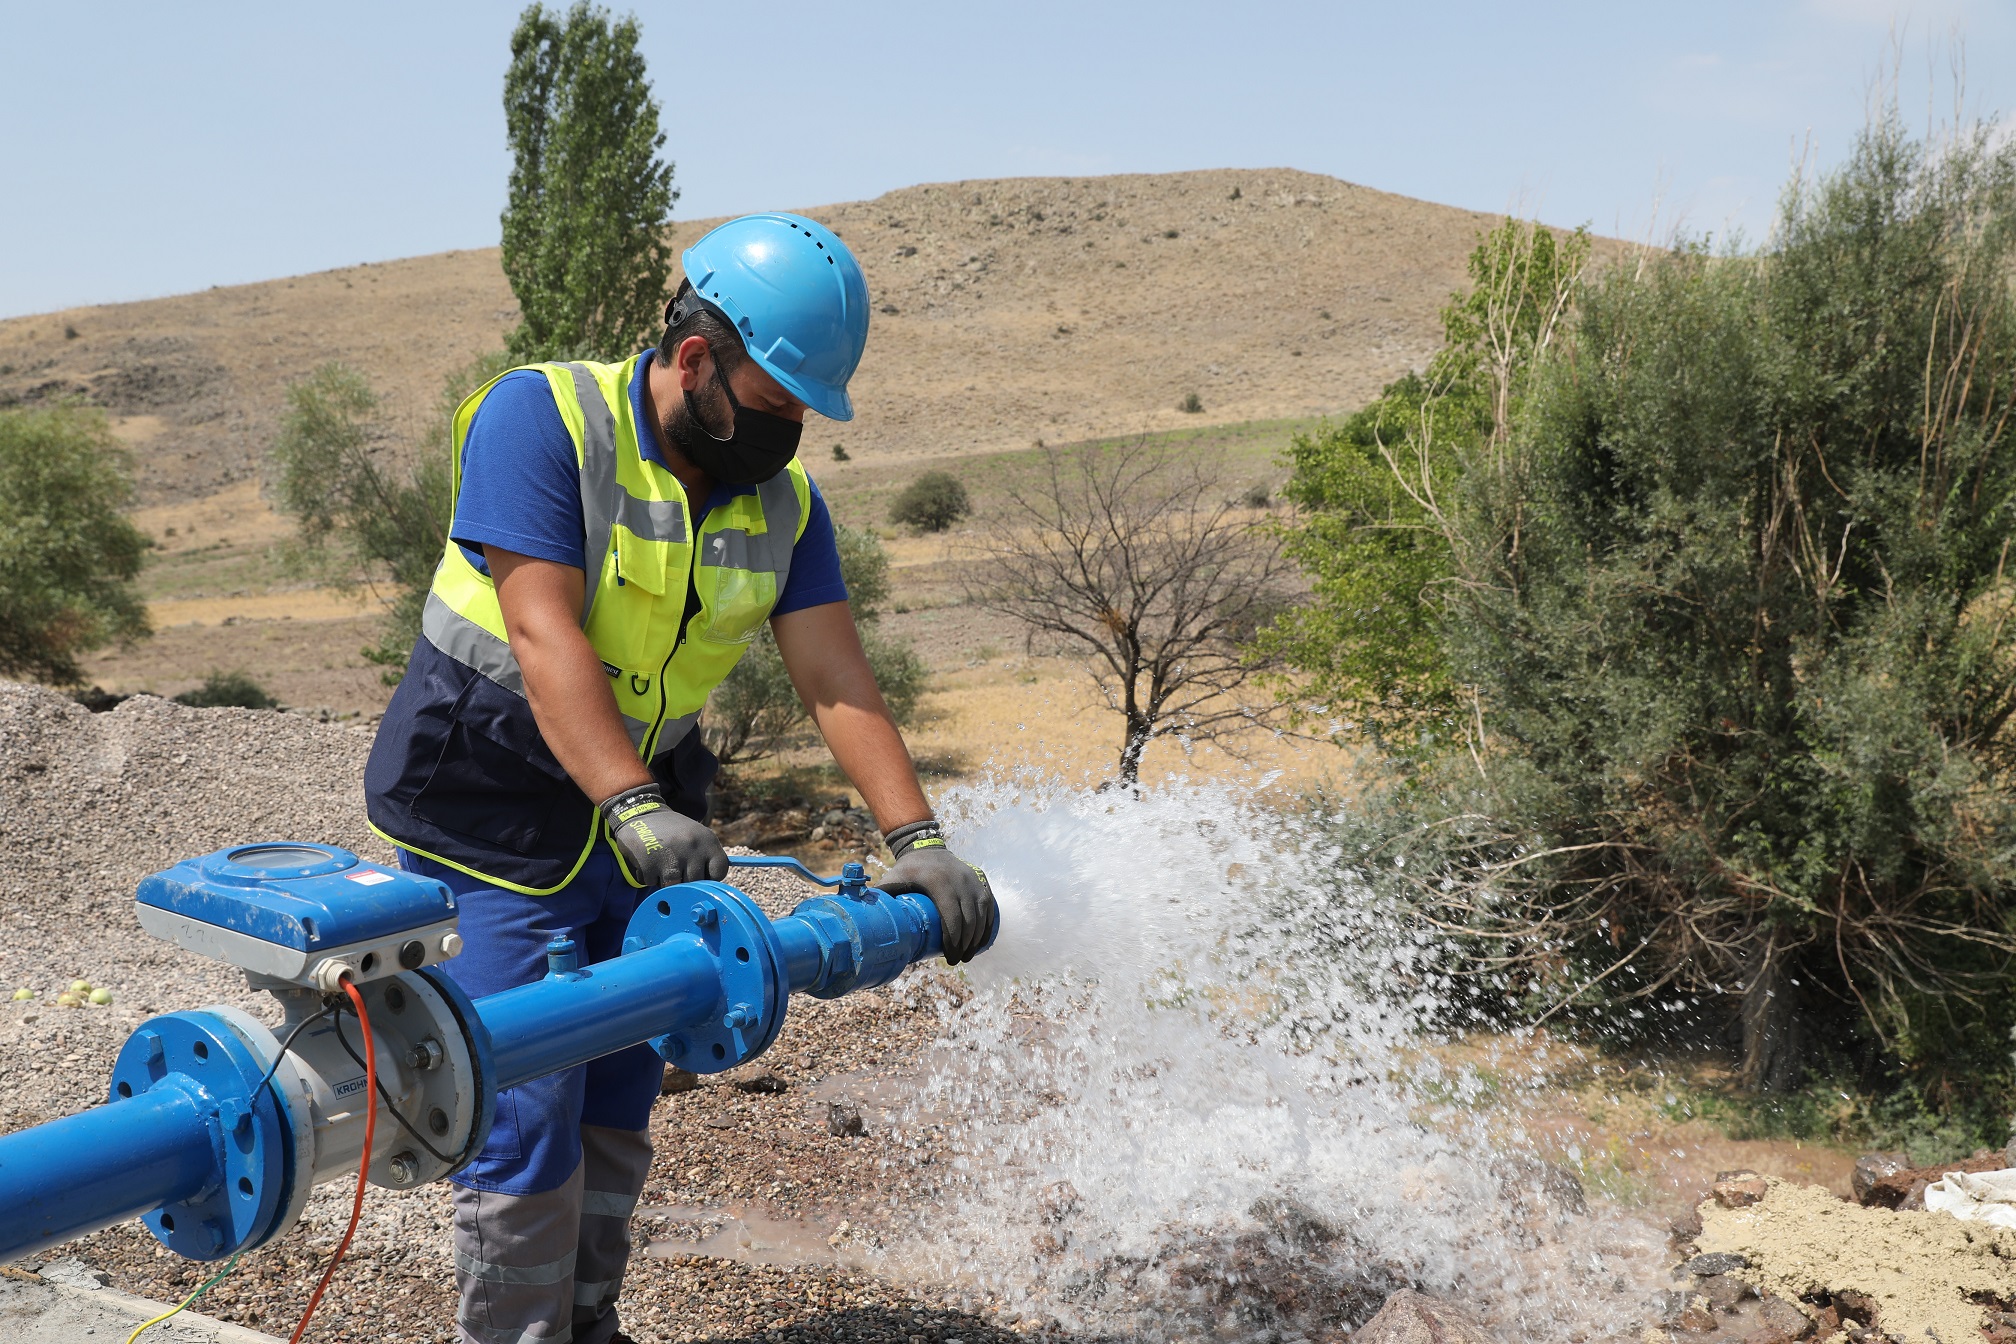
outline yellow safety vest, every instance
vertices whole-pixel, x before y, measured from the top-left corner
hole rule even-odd
[[[708,695],[730,672],[772,612],[810,515],[810,483],[795,458],[778,476],[712,510],[696,528],[683,487],[666,468],[643,457],[629,389],[644,353],[621,364],[555,363],[530,366],[546,377],[574,445],[579,467],[587,565],[582,627],[607,673],[631,740],[648,763],[692,732]],[[547,799],[544,806],[566,805],[554,842],[565,839],[564,855],[548,844],[492,855],[426,819],[424,806],[398,806],[397,789],[370,789],[374,829],[397,845],[529,895],[556,892],[578,873],[602,831],[586,798]],[[493,583],[452,540],[445,548],[423,611],[422,635],[441,653],[524,703],[523,675],[510,647]],[[496,379],[459,405],[452,425],[453,486],[459,496],[461,452],[470,424]],[[684,621],[690,589],[699,599],[690,623]],[[451,776],[447,787],[470,785]]]

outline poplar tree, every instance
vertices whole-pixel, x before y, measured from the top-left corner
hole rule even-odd
[[[674,200],[673,166],[657,156],[665,140],[639,45],[640,29],[634,16],[614,21],[608,11],[581,1],[562,14],[534,4],[523,12],[511,39],[512,61],[504,86],[507,135],[514,159],[502,225],[502,265],[520,305],[521,323],[508,340],[516,362],[553,358],[622,359],[652,341],[660,326],[673,253],[666,232]]]

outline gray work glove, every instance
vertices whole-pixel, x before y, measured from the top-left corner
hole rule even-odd
[[[998,917],[996,902],[983,870],[957,858],[948,850],[935,820],[899,826],[884,835],[896,862],[874,885],[891,894],[922,894],[931,900],[940,915],[943,953],[948,964],[956,965],[971,960],[992,937]]]
[[[654,783],[626,790],[597,805],[630,882],[648,890],[690,881],[724,879],[730,870],[727,855],[716,837],[706,826],[670,808],[660,786]]]

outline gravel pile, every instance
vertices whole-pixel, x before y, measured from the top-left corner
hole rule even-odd
[[[131,909],[136,882],[182,858],[256,839],[334,842],[382,862],[391,855],[365,828],[359,782],[371,730],[262,711],[192,709],[144,695],[96,716],[48,689],[0,684],[0,1001],[25,986],[35,999],[0,1003],[0,1130],[8,1131],[101,1102],[115,1051],[147,1015],[222,1001],[277,1021],[270,998],[250,992],[235,969],[183,954],[141,932]],[[956,985],[947,975],[913,972],[893,987],[828,1003],[798,999],[773,1051],[737,1074],[678,1082],[653,1115],[658,1153],[635,1232],[640,1248],[623,1304],[626,1328],[640,1340],[983,1341],[1010,1337],[982,1303],[849,1269],[955,1180],[939,1128],[892,1134],[888,1123]],[[448,1190],[440,1185],[402,1194],[371,1188],[359,1232],[311,1333],[316,1340],[443,1341],[454,1338]],[[347,1220],[352,1187],[340,1181],[319,1188],[294,1232],[250,1256],[203,1300],[208,1314],[286,1336]],[[106,1270],[121,1290],[172,1301],[213,1272],[165,1253],[136,1223],[96,1233],[49,1252]],[[775,915],[807,893],[787,875],[760,874],[743,884]],[[78,978],[111,991],[110,1006],[57,1007],[56,994]],[[863,1112],[866,1134],[834,1134],[833,1101]],[[733,1236],[742,1225],[792,1231],[784,1250],[756,1235]]]

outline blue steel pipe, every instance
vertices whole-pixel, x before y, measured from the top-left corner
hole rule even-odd
[[[169,1084],[7,1136],[0,1152],[0,1210],[4,1210],[5,1235],[0,1237],[0,1260],[11,1259],[197,1196],[219,1181],[219,1137],[214,1128],[215,1107],[192,1089]]]
[[[688,1025],[721,998],[714,962],[698,938],[680,938],[476,1000],[476,1013],[490,1035],[499,1089],[515,1086],[589,1061]]]
[[[464,1157],[480,1146],[495,1092],[649,1041],[662,1057],[699,1072],[718,1072],[757,1057],[777,1038],[791,993],[830,998],[887,983],[942,949],[939,918],[929,899],[870,889],[860,864],[848,864],[838,879],[815,878],[793,860],[744,860],[738,866],[785,866],[839,891],[805,901],[788,917],[773,921],[743,892],[722,882],[689,883],[650,894],[630,922],[621,956],[581,968],[570,939],[555,940],[545,979],[470,1002],[429,969],[408,972],[409,989],[396,998],[399,973],[372,981],[388,1010],[373,1030],[423,1033],[393,1042],[415,1069],[455,1068],[456,1113],[483,1116],[465,1129]],[[108,1105],[0,1138],[0,1262],[139,1215],[171,1250],[205,1260],[270,1241],[292,1225],[314,1180],[331,1180],[354,1143],[363,1083],[342,1060],[313,1058],[315,1035],[284,1061],[266,1028],[236,1009],[217,1008],[157,1016],[136,1031],[120,1054]],[[423,1004],[425,987],[453,1009],[453,1030],[469,1048],[446,1065]],[[226,874],[244,890],[326,879],[318,870],[299,877]],[[401,955],[425,948],[401,933],[388,946]],[[411,878],[370,870],[370,888]],[[296,997],[313,991],[284,979],[273,982]],[[243,953],[251,937],[216,944]],[[446,1127],[446,1096],[432,1123]],[[381,1123],[380,1136],[400,1144],[396,1131]],[[265,1061],[290,1071],[269,1079]],[[375,958],[359,956],[367,976]]]

